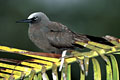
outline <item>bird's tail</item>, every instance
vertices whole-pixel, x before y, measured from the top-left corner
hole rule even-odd
[[[103,44],[113,46],[115,46],[107,40],[102,37],[98,37],[89,35],[85,35],[81,34],[79,35],[76,36],[78,37],[73,38],[77,41],[85,42],[88,43],[86,42],[91,41]]]
[[[99,37],[87,35],[85,36],[91,41],[103,44],[113,46],[115,46],[107,40],[102,37]]]

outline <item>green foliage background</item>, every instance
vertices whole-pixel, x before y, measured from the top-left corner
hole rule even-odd
[[[27,33],[28,28],[28,24],[17,24],[16,21],[27,18],[29,14],[40,11],[46,13],[51,20],[54,21],[60,22],[65,25],[72,29],[74,31],[80,33],[92,35],[97,36],[111,35],[120,38],[119,32],[120,33],[119,28],[120,30],[120,1],[118,0],[0,0],[0,45],[2,45],[24,49],[34,51],[40,51],[29,39]],[[77,74],[73,74],[72,78],[77,80],[78,79],[80,78],[76,77]],[[78,65],[75,67],[74,67],[72,71],[74,72],[78,67]],[[88,79],[91,80],[89,77],[93,77],[90,75],[89,74]],[[101,60],[100,59],[101,63],[100,64],[105,63]],[[15,55],[10,55],[11,57]],[[92,71],[88,72],[91,73],[92,73]],[[103,67],[104,69],[104,65],[102,65]],[[103,74],[105,74],[103,70]],[[117,57],[118,59],[120,58],[118,57]]]

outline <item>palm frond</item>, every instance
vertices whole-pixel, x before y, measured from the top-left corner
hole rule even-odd
[[[3,58],[0,58],[0,80],[6,79],[7,80],[19,79],[30,80],[49,80],[49,78],[46,72],[48,70],[52,69],[52,73],[53,80],[60,80],[58,77],[58,72],[57,67],[60,66],[61,55],[59,54],[45,53],[26,51],[28,50],[22,50],[14,48],[12,48],[4,46],[0,46],[0,51],[3,52],[8,52],[12,54],[18,54],[23,55],[29,57],[31,57],[31,59],[21,61],[19,60]],[[64,58],[64,62],[63,67],[61,74],[61,80],[71,80],[71,63],[78,62],[78,63],[80,66],[80,80],[85,80],[86,76],[88,75],[89,67],[89,59],[92,59],[93,68],[94,76],[94,80],[100,80],[102,79],[102,75],[101,71],[102,69],[99,62],[95,57],[97,56],[101,56],[101,57],[105,62],[107,64],[103,64],[106,66],[106,80],[119,80],[119,73],[118,64],[116,59],[113,54],[120,54],[120,39],[116,39],[116,37],[114,40],[110,38],[109,42],[113,43],[116,46],[111,46],[103,44],[90,41],[88,43],[78,42],[74,42],[91,50],[90,51],[84,52],[75,51],[71,51],[71,54],[61,58]],[[6,54],[4,53],[0,53],[1,54]]]

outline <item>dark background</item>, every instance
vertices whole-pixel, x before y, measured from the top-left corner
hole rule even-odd
[[[40,11],[45,13],[50,19],[50,20],[60,22],[65,25],[67,26],[74,31],[80,33],[92,35],[96,36],[100,36],[111,35],[120,38],[119,32],[120,26],[120,0],[0,0],[0,45],[2,45],[12,47],[33,51],[41,51],[29,40],[28,35],[28,24],[22,24],[16,23],[16,21],[24,19],[26,19],[31,13]],[[72,79],[76,79],[74,75]]]

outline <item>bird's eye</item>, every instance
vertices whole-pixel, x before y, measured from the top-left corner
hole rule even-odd
[[[36,21],[38,18],[39,17],[34,17],[33,16],[32,21]]]

